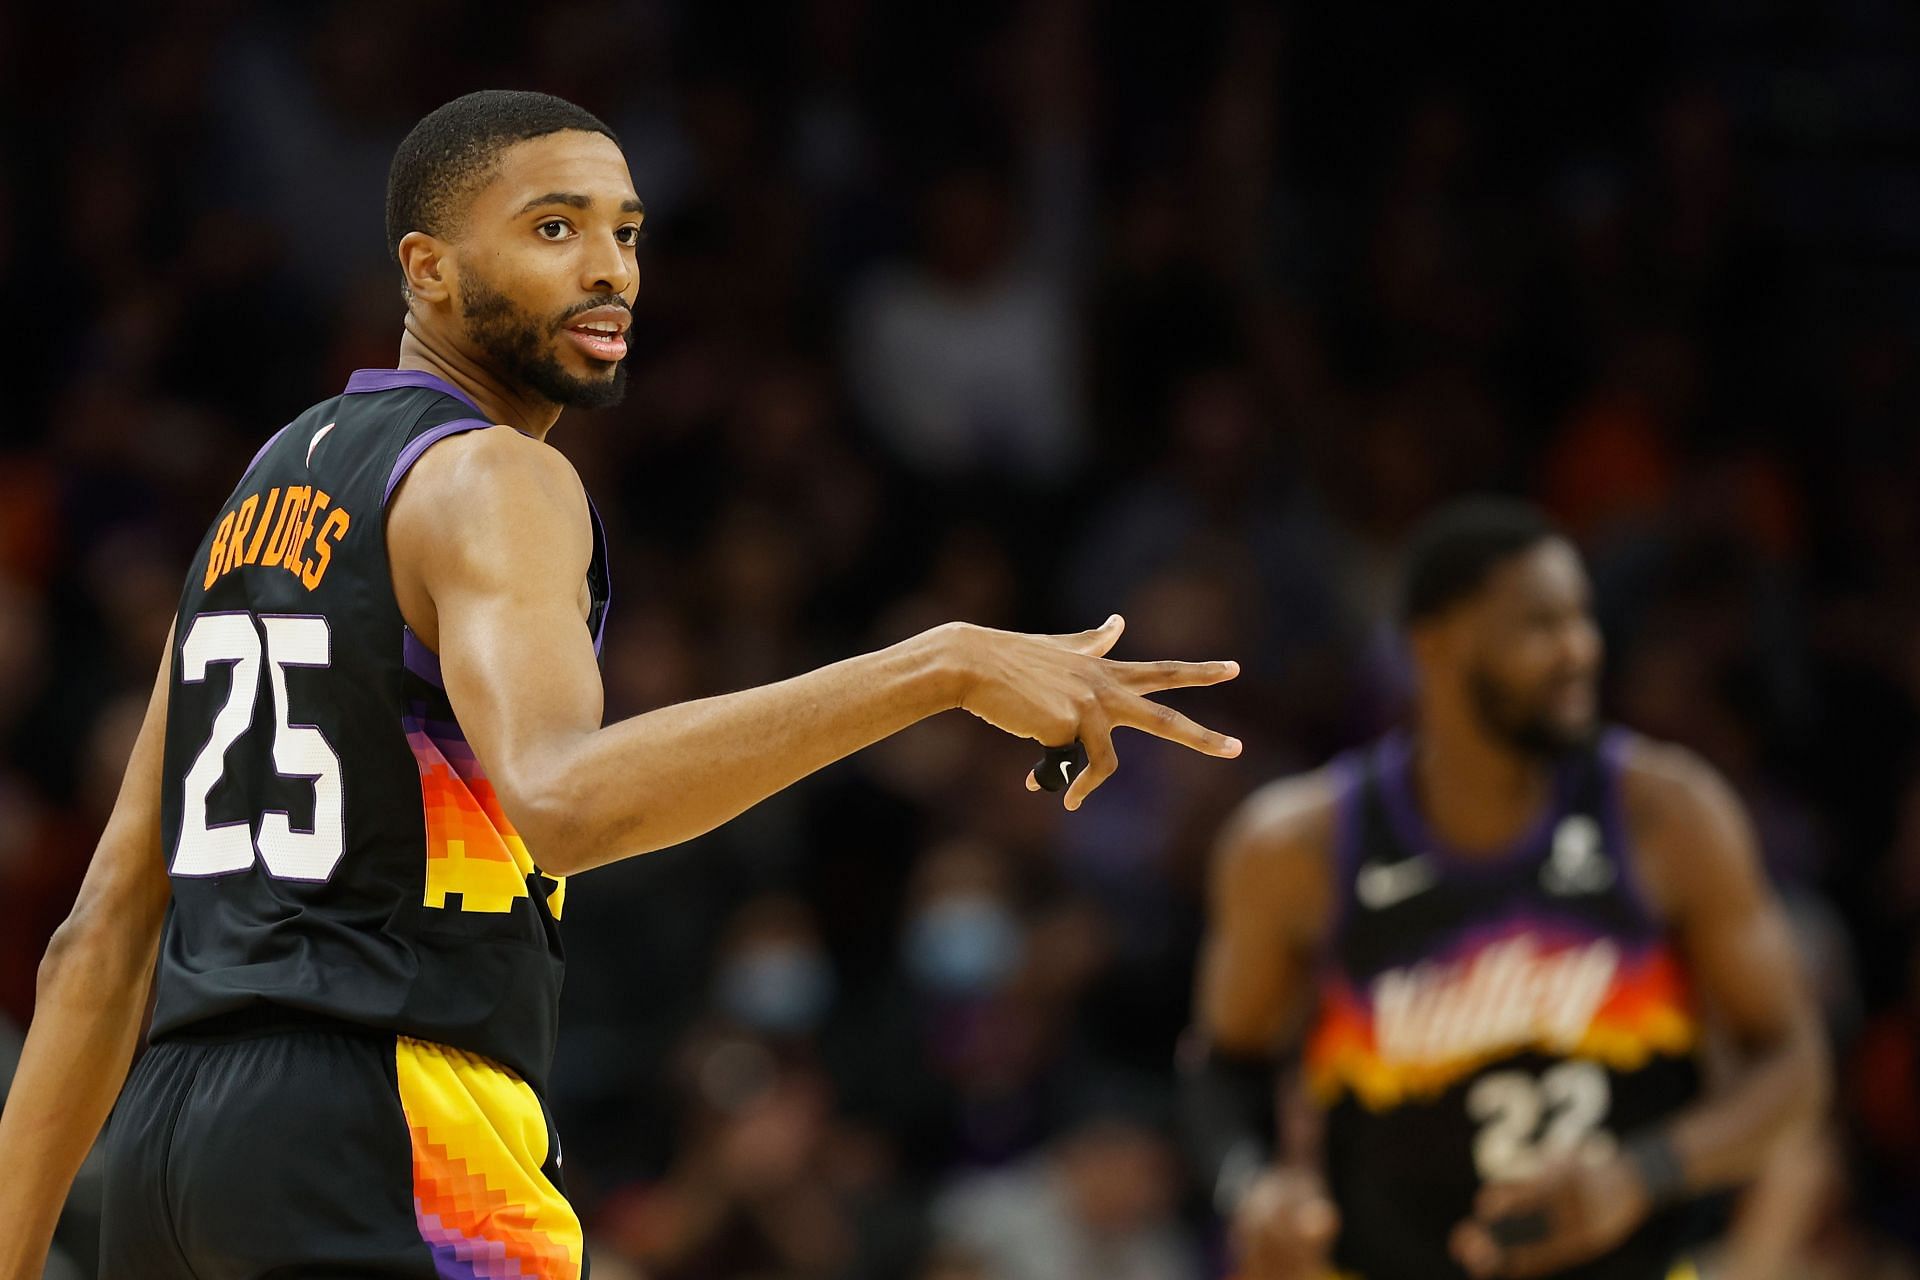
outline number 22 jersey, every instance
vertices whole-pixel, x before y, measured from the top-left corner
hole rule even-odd
[[[1556,766],[1551,804],[1538,823],[1507,850],[1471,858],[1450,850],[1428,829],[1412,794],[1410,738],[1401,733],[1333,765],[1339,783],[1338,913],[1322,974],[1318,1015],[1307,1040],[1305,1075],[1326,1115],[1326,1173],[1343,1221],[1335,1255],[1343,1274],[1379,1280],[1465,1276],[1448,1252],[1448,1238],[1485,1182],[1527,1178],[1555,1157],[1606,1147],[1680,1109],[1696,1096],[1698,1020],[1683,968],[1638,888],[1619,794],[1627,734],[1613,731]],[[1568,1280],[1659,1280],[1700,1231],[1701,1212],[1689,1205],[1657,1215],[1612,1254],[1562,1274]]]
[[[563,958],[557,925],[564,907],[565,881],[545,874],[509,820],[459,726],[440,681],[438,658],[406,628],[390,582],[383,509],[409,468],[438,440],[494,425],[455,387],[422,370],[360,370],[341,394],[309,409],[264,445],[200,545],[183,591],[176,625],[163,772],[162,838],[173,894],[160,954],[152,1038],[320,1017],[463,1048],[502,1063],[542,1089],[554,1048]],[[591,616],[582,622],[598,652],[609,599],[605,531],[592,513]]]

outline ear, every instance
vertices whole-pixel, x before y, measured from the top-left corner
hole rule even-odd
[[[398,244],[397,256],[408,291],[413,298],[425,303],[434,304],[445,302],[452,294],[451,264],[448,245],[428,233],[416,230],[406,234]]]

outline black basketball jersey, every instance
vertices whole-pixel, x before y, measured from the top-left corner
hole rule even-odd
[[[1402,733],[1339,761],[1338,914],[1320,986],[1320,1005],[1305,1055],[1308,1080],[1327,1113],[1327,1173],[1343,1221],[1335,1255],[1343,1273],[1374,1280],[1464,1277],[1446,1245],[1483,1182],[1527,1177],[1554,1156],[1617,1140],[1674,1113],[1696,1096],[1698,1021],[1684,970],[1637,886],[1619,794],[1624,733],[1615,732],[1559,764],[1552,803],[1537,824],[1510,848],[1488,856],[1460,855],[1429,830],[1412,795],[1410,739]],[[1683,1208],[1657,1215],[1611,1256],[1563,1274],[1583,1280],[1658,1280],[1698,1229],[1699,1213]]]
[[[278,1019],[333,1018],[468,1050],[503,1063],[540,1087],[552,1057],[563,963],[558,928],[565,882],[545,874],[504,813],[441,688],[438,659],[406,628],[391,585],[383,508],[406,472],[437,440],[492,425],[458,389],[421,370],[366,370],[281,430],[258,453],[199,547],[178,607],[166,732],[162,832],[174,893],[159,961],[153,1037]],[[589,584],[593,604],[588,626],[597,652],[609,599],[605,536],[595,513]]]

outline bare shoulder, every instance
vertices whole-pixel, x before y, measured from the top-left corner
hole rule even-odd
[[[1239,806],[1222,829],[1213,871],[1215,911],[1245,909],[1271,913],[1304,929],[1330,916],[1334,897],[1332,865],[1345,780],[1331,764],[1314,771],[1277,780],[1255,791]]]
[[[1331,764],[1310,772],[1278,779],[1254,791],[1241,803],[1227,825],[1227,837],[1278,851],[1314,846],[1328,848],[1336,829],[1342,783]]]
[[[1719,770],[1691,749],[1634,735],[1629,740],[1622,760],[1622,797],[1635,842],[1642,850],[1642,862],[1659,898],[1676,908],[1705,892],[1718,896],[1739,886],[1759,884],[1758,856],[1753,832],[1738,794]]]
[[[396,515],[404,506],[407,493],[428,501],[409,504],[437,507],[451,503],[478,516],[491,512],[552,503],[585,515],[585,491],[570,461],[559,450],[510,426],[497,425],[454,434],[430,447],[409,470],[390,505]]]
[[[514,601],[517,608],[549,595],[571,602],[580,590],[592,555],[592,533],[584,488],[569,460],[556,449],[511,427],[500,425],[455,434],[426,449],[388,501],[385,526],[392,585],[405,622],[430,649],[440,653],[440,610],[453,601]]]
[[[1732,821],[1744,822],[1742,806],[1734,789],[1717,769],[1697,753],[1684,746],[1629,734],[1622,760],[1622,789],[1628,816],[1637,833],[1655,835],[1672,826],[1687,828]]]
[[[397,569],[416,557],[430,567],[450,562],[505,569],[533,560],[570,575],[576,559],[582,572],[591,553],[591,535],[585,490],[571,462],[558,450],[511,427],[498,425],[455,434],[429,448],[407,473],[389,503],[387,513],[388,536]]]

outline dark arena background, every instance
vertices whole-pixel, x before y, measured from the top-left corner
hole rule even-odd
[[[1242,679],[1172,701],[1249,745],[1230,765],[1124,735],[1121,772],[1075,816],[1020,786],[1036,752],[958,714],[935,719],[810,780],[703,840],[583,876],[567,899],[568,978],[553,1101],[598,1280],[1194,1280],[1223,1273],[1221,1234],[1174,1140],[1173,1046],[1188,1020],[1208,856],[1217,823],[1250,788],[1375,734],[1402,709],[1407,668],[1386,613],[1404,533],[1440,501],[1473,490],[1532,496],[1578,538],[1596,579],[1612,718],[1703,752],[1741,791],[1819,987],[1836,1055],[1836,1108],[1765,1212],[1795,1238],[1773,1280],[1912,1278],[1920,1235],[1920,74],[1920,11],[1894,0],[1573,0],[1564,4],[1182,3],[330,3],[158,0],[134,6],[17,5],[0,12],[0,313],[7,317],[0,447],[0,1081],[33,1008],[37,960],[72,899],[120,779],[193,546],[260,442],[359,367],[392,365],[402,309],[380,222],[386,170],[398,138],[429,108],[480,86],[540,88],[584,104],[620,132],[648,218],[627,403],[566,415],[555,434],[609,521],[615,586],[605,663],[610,717],[782,677],[950,619],[1039,631],[1130,619],[1118,656],[1239,657]],[[92,1276],[98,1184],[82,1175],[49,1276]]]

